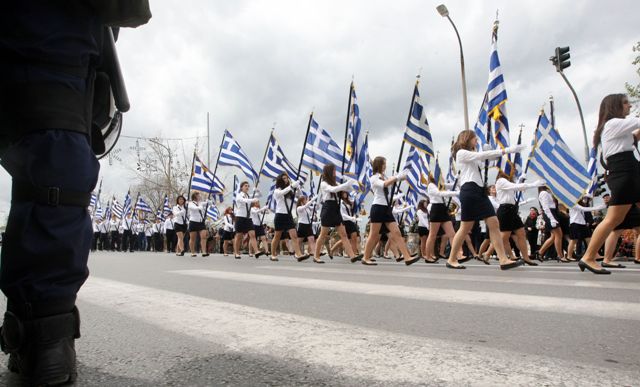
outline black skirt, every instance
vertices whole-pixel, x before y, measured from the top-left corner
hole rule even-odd
[[[344,221],[343,223],[345,227],[347,236],[349,237],[350,236],[354,233],[359,234],[359,230],[355,222],[351,221]]]
[[[253,227],[256,237],[261,237],[267,235],[265,234],[264,225],[253,225]]]
[[[392,212],[392,208],[387,205],[382,205],[374,204],[371,208],[370,215],[370,219],[371,223],[383,223],[396,222]]]
[[[447,207],[444,203],[433,203],[430,210],[429,215],[429,221],[435,223],[442,223],[447,222],[452,220],[448,212]]]
[[[254,230],[253,223],[251,219],[251,218],[246,217],[242,217],[236,216],[234,225],[235,227],[235,231],[238,233],[247,233]]]
[[[190,221],[189,224],[189,231],[192,232],[198,232],[206,229],[205,228],[204,222],[196,222]]]
[[[463,184],[460,191],[461,213],[461,221],[473,221],[482,220],[496,215],[493,205],[486,194],[484,188],[473,182],[468,182]]]
[[[569,235],[571,240],[582,240],[590,237],[589,229],[586,225],[574,223],[571,223],[569,229]]]
[[[636,227],[640,226],[640,211],[636,205],[632,205],[622,222],[617,226],[616,226],[614,230],[623,230],[632,229]]]
[[[295,224],[293,218],[290,214],[286,214],[276,213],[274,220],[274,225],[275,231],[287,231],[295,228]]]
[[[429,229],[427,227],[423,227],[419,226],[418,229],[418,233],[420,237],[424,236],[428,236],[429,234]]]
[[[608,174],[606,180],[608,186],[611,193],[609,206],[628,204],[634,204],[640,202],[640,164],[635,158],[632,151],[628,151],[612,155],[607,158],[607,164]]]
[[[222,236],[222,240],[224,241],[233,240],[235,236],[235,233],[232,231],[223,231]]]
[[[518,207],[514,204],[501,204],[497,211],[497,215],[499,222],[500,232],[511,231],[515,231],[519,229],[525,227],[518,213]]]
[[[543,218],[545,222],[545,229],[547,232],[551,232],[552,230],[557,228],[560,227],[560,220],[557,208],[553,209],[550,209],[551,212],[556,222],[556,226],[552,228],[551,221],[543,210],[542,212],[543,214]]]
[[[187,232],[187,225],[184,224],[174,223],[174,227],[176,234],[177,232],[181,232],[183,233]]]
[[[326,227],[336,227],[342,224],[342,218],[340,212],[339,206],[337,202],[333,200],[328,200],[323,202],[322,208],[320,216],[321,220],[321,226]]]
[[[298,223],[298,227],[297,234],[299,238],[305,238],[305,239],[310,236],[314,236],[313,231],[312,225],[310,224],[302,223]]]

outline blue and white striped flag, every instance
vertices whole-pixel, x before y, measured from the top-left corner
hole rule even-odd
[[[446,177],[446,183],[448,183],[453,184],[456,180],[457,170],[456,172],[455,161],[450,147],[449,166],[449,168]],[[451,146],[453,147],[454,142],[452,138],[452,141]]]
[[[233,188],[232,205],[235,209],[236,201],[236,195],[238,192],[240,187],[239,186],[239,180],[237,176],[238,175],[234,175],[233,182]]]
[[[436,157],[435,160],[435,166],[433,171],[433,175],[437,186],[439,190],[443,190],[445,187],[441,169],[439,163],[438,157]]]
[[[169,200],[168,195],[165,195],[165,197],[163,205],[163,217],[168,215],[168,214],[172,212],[172,209],[169,203]]]
[[[330,135],[325,129],[321,128],[315,120],[311,117],[310,129],[304,149],[302,165],[314,171],[321,173],[325,165],[332,163],[336,166],[336,180],[341,182],[342,178],[340,171],[342,163],[342,151],[336,142],[332,139]]]
[[[573,207],[584,194],[591,183],[591,176],[584,166],[573,154],[556,129],[552,127],[546,115],[542,112],[534,139],[534,146],[529,157],[529,166],[537,175],[546,180],[548,186],[555,197],[563,204],[569,208]]]
[[[233,166],[238,167],[253,183],[257,180],[258,176],[249,159],[235,139],[231,135],[229,131],[225,130],[219,157],[218,165]]]
[[[161,208],[158,208],[156,212],[156,219],[160,219],[162,221],[166,220],[165,219],[164,214]]]
[[[406,225],[411,225],[415,218],[417,210],[418,198],[418,193],[412,189],[408,189],[406,196],[406,203],[410,208],[405,214],[404,221]]]
[[[139,196],[135,207],[136,209],[137,210],[149,213],[153,213],[152,209],[151,208],[141,196]]]
[[[96,207],[94,215],[95,220],[96,219],[102,219],[103,217],[103,209],[101,205],[100,201],[96,201]]]
[[[412,99],[411,111],[406,124],[406,128],[404,136],[404,140],[419,150],[425,153],[430,157],[433,156],[433,142],[425,110],[423,104],[421,103],[418,88],[418,82],[416,82]]]
[[[357,169],[359,172],[357,179],[360,184],[360,191],[366,196],[371,189],[371,183],[370,179],[373,174],[372,169],[368,148],[368,134],[364,140],[360,151],[358,154],[358,165]],[[356,202],[357,205],[362,204]]]
[[[417,151],[415,147],[411,146],[403,169],[407,174],[407,182],[413,191],[421,195],[426,196],[427,192],[428,178],[428,170],[426,161],[422,153]]]
[[[128,215],[132,208],[131,209],[132,203],[132,199],[130,193],[130,191],[128,191],[125,197],[123,205],[123,217],[125,217]]]
[[[361,139],[361,119],[359,113],[359,106],[358,104],[354,86],[352,81],[350,88],[350,103],[348,116],[346,148],[345,153],[345,170],[343,174],[356,178],[360,175],[361,169],[361,165],[359,162],[359,153],[362,152],[363,143]]]
[[[92,192],[91,195],[90,201],[90,205],[89,206],[95,207],[95,206],[97,202],[97,196],[96,194]]]
[[[111,220],[111,215],[112,217],[111,210],[111,205],[109,204],[105,211],[105,215],[104,219],[108,221]]]
[[[225,187],[221,180],[216,176],[214,177],[213,173],[204,165],[197,155],[195,154],[191,180],[191,189],[220,196],[221,198],[224,191]]]
[[[588,194],[592,196],[598,186],[597,169],[597,148],[591,148],[589,162],[587,167],[587,171],[591,177],[592,182],[587,191]]]
[[[210,219],[215,222],[216,221],[219,219],[219,212],[216,206],[214,205],[210,206],[209,206],[207,210],[207,218]]]
[[[301,170],[299,179],[297,175],[297,168],[287,159],[273,134],[271,134],[267,151],[264,165],[260,173],[265,176],[275,179],[279,175],[285,171],[289,177],[294,180],[305,181],[308,175],[309,174]]]
[[[275,184],[275,180],[270,187],[268,196],[267,197],[267,204],[272,212],[275,212],[276,206],[275,199],[274,201],[273,195],[276,187]]]
[[[118,202],[114,196],[112,199],[112,204],[111,208],[112,214],[114,214],[118,219],[122,219],[123,215],[123,208]]]

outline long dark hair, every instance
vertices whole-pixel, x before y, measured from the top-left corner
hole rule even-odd
[[[472,150],[471,141],[476,135],[473,130],[464,130],[459,133],[456,141],[451,148],[451,153],[456,160],[457,152],[459,149]]]
[[[424,211],[422,212],[427,212],[427,200],[423,199],[424,200],[420,200],[417,207],[419,208],[417,209]]]
[[[504,172],[505,171],[500,170],[497,175],[496,177],[496,181],[501,178],[504,178],[510,182],[513,182],[512,177]]]
[[[284,172],[277,176],[275,183],[276,188],[283,189],[289,186],[285,183],[284,179],[285,175],[288,179],[288,173]],[[293,198],[293,192],[290,192],[285,195],[288,198]]]
[[[349,193],[345,191],[341,191],[340,194],[341,200],[347,204],[352,207],[353,205],[353,204],[349,198]]]
[[[623,94],[611,94],[604,97],[600,105],[598,123],[594,132],[593,143],[594,148],[598,147],[601,141],[601,136],[605,123],[612,118],[625,118],[624,111],[624,107],[623,103],[625,99],[628,99],[627,95]]]
[[[332,186],[336,186],[335,174],[336,166],[332,163],[328,163],[323,167],[322,178],[326,183]]]
[[[373,160],[372,165],[372,170],[374,174],[378,173],[380,174],[384,174],[383,166],[384,166],[386,162],[386,158],[385,158],[381,156],[378,156]]]

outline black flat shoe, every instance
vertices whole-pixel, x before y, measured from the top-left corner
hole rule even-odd
[[[304,254],[306,255],[303,255],[299,257],[295,257],[298,262],[301,262],[309,258],[311,256],[308,254]]]
[[[477,257],[473,257],[479,260],[485,264],[486,265],[490,265],[489,258],[487,257],[488,258],[484,258],[481,256],[475,256]]]
[[[353,263],[358,262],[356,261],[362,260],[363,255],[359,254],[361,255],[357,255],[352,258],[350,258],[350,262]]]
[[[597,263],[598,262],[602,262],[604,260],[604,256],[603,258],[596,258]]]
[[[417,255],[412,258],[412,259],[404,261],[405,265],[408,266],[413,265],[411,264],[415,263],[421,259],[421,257]]]
[[[360,262],[364,265],[371,266],[376,266],[377,264],[377,263],[370,261],[363,260]]]
[[[257,260],[260,256],[265,255],[266,255],[266,253],[262,251],[261,251],[257,253],[254,256]]]
[[[276,257],[272,257],[274,256],[270,257],[270,260],[276,262],[280,260]]]
[[[627,267],[621,264],[614,264],[603,262],[601,264],[602,267],[609,268],[625,268]]]
[[[640,264],[640,260],[634,259],[633,263],[634,262],[636,264]]]
[[[523,265],[524,261],[518,260],[508,264],[501,264],[500,267],[501,270],[507,270],[518,267],[522,265]]]
[[[446,259],[448,258],[442,255],[438,255],[437,258],[438,259]]]
[[[397,258],[395,258],[396,262],[399,262],[404,260],[405,259],[401,256]]]
[[[371,259],[368,261],[372,262],[376,262],[377,260],[373,258],[369,258]]]
[[[462,258],[463,259],[458,259],[458,263],[460,263],[461,264],[471,260],[473,258],[469,256],[466,257]]]
[[[466,269],[466,267],[462,265],[456,265],[458,266],[451,265],[451,264],[447,262],[446,265],[446,267],[450,269],[454,269],[459,270]]]
[[[313,259],[313,263],[314,262],[318,264],[324,264],[325,262],[325,261],[318,259],[319,260]]]
[[[578,265],[582,273],[586,269],[590,271],[595,274],[611,274],[611,271],[609,271],[605,269],[597,269],[593,268],[581,260],[579,262],[578,260]]]
[[[426,259],[428,258],[423,258],[425,262],[425,263],[430,264],[436,264],[438,263],[438,259],[432,260]]]
[[[542,256],[539,255],[538,252],[535,252],[534,257],[535,260],[537,260],[542,263],[544,261]]]
[[[523,260],[523,261],[525,265],[534,266],[538,266],[538,264],[530,260],[530,261]]]
[[[235,255],[235,259],[241,259],[241,256],[239,255]]]
[[[204,253],[206,254],[202,254],[202,257],[207,257],[211,254],[208,253]]]

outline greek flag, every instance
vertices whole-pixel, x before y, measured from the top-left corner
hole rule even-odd
[[[160,221],[164,221],[165,220],[163,212],[161,208],[158,208],[156,214],[156,218],[162,220]]]
[[[510,143],[509,134],[509,128],[508,121],[506,117],[506,108],[507,94],[497,49],[498,29],[498,21],[496,21],[493,28],[489,78],[487,92],[487,111],[490,117],[495,124],[495,130],[494,134],[496,143],[503,148],[508,147]]]
[[[245,175],[254,183],[257,179],[258,175],[255,171],[250,161],[240,146],[227,130],[225,130],[222,145],[219,156],[219,165],[230,166],[234,166],[240,168]]]
[[[433,143],[428,122],[425,111],[420,99],[418,88],[418,81],[416,83],[412,100],[411,111],[407,121],[406,128],[404,136],[404,140],[416,148],[425,153],[429,156],[433,156]]]
[[[96,201],[96,208],[94,216],[95,219],[102,219],[103,217],[103,209],[99,201]]]
[[[303,165],[313,171],[320,173],[325,165],[332,163],[336,166],[337,181],[341,181],[342,177],[340,172],[340,168],[342,164],[342,151],[336,142],[332,139],[330,135],[325,129],[321,128],[315,120],[311,117],[310,129],[307,138],[303,153]]]
[[[224,185],[217,176],[214,177],[213,173],[204,165],[197,155],[195,155],[192,172],[191,183],[191,189],[207,193],[211,192],[220,196],[224,193],[225,186]]]
[[[587,167],[587,171],[591,177],[591,184],[586,192],[592,197],[598,185],[597,184],[598,180],[597,175],[597,148],[591,148],[589,162]]]
[[[112,201],[112,212],[117,218],[121,219],[123,216],[123,208],[113,196]]]
[[[405,162],[403,170],[407,173],[407,182],[413,191],[422,195],[426,196],[427,192],[428,178],[428,170],[426,160],[425,162],[424,157],[414,146],[410,146],[409,153]]]
[[[125,197],[123,205],[123,217],[126,217],[127,215],[131,211],[132,199],[130,193],[130,191],[128,191]]]
[[[405,211],[405,216],[404,220],[406,225],[411,225],[415,219],[417,206],[418,202],[418,192],[412,189],[408,189],[406,196],[406,203],[410,208],[406,213]]]
[[[96,194],[92,192],[91,195],[90,201],[90,205],[89,206],[95,207],[97,200],[97,196]]]
[[[291,179],[305,181],[308,174],[305,172],[301,171],[299,179],[297,175],[297,168],[287,159],[273,134],[271,134],[264,165],[259,174],[275,179],[281,173],[286,172]]]
[[[233,183],[233,188],[232,205],[235,209],[236,201],[236,194],[238,193],[239,189],[239,181],[237,176],[235,175],[234,174]]]
[[[109,204],[105,211],[105,217],[104,219],[108,221],[111,219],[111,205]]]
[[[153,213],[152,209],[151,208],[141,196],[138,199],[138,200],[135,207],[137,210],[149,213]]]
[[[439,163],[438,157],[436,157],[435,161],[435,165],[433,174],[436,184],[440,190],[444,189],[445,185],[444,186],[444,181],[442,175],[441,169]]]
[[[360,190],[364,195],[362,199],[364,199],[364,197],[371,189],[371,184],[370,179],[373,174],[368,149],[368,134],[365,138],[357,159],[358,164],[357,168],[358,173],[357,178],[360,184]]]
[[[172,212],[172,209],[169,203],[169,200],[168,195],[165,195],[165,197],[163,205],[163,217],[167,215]]]
[[[207,218],[208,218],[215,222],[216,221],[219,219],[219,212],[216,206],[209,206],[209,207],[207,210]]]
[[[448,172],[446,176],[446,182],[449,183],[453,184],[455,182],[457,173],[456,171],[455,162],[453,155],[450,150],[449,163],[449,167]],[[454,142],[452,138],[452,141],[451,146],[453,147]]]
[[[276,187],[275,184],[275,182],[274,181],[270,187],[269,192],[269,193],[267,197],[267,206],[268,204],[270,210],[274,212],[275,212],[276,206],[275,200],[273,199],[273,195]]]
[[[548,186],[558,201],[570,208],[574,206],[587,190],[591,182],[591,175],[576,158],[561,137],[558,131],[552,127],[546,115],[542,111],[534,139],[534,146],[529,157],[529,166],[537,175],[546,180]]]
[[[359,162],[359,155],[362,151],[363,144],[361,144],[360,136],[361,132],[361,119],[359,115],[359,106],[358,104],[354,86],[352,81],[350,88],[350,100],[347,128],[347,137],[345,155],[346,170],[343,173],[355,178],[359,176],[361,164]]]

